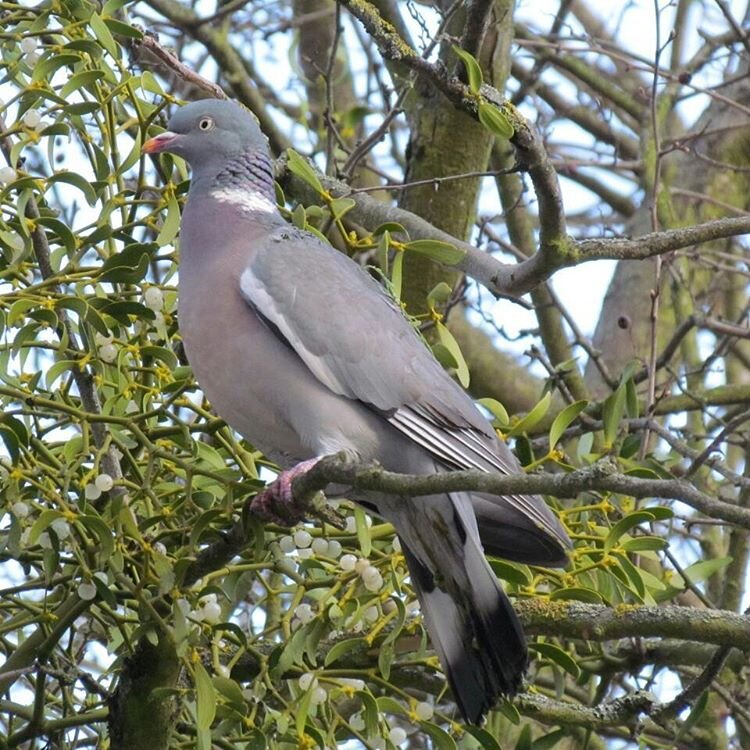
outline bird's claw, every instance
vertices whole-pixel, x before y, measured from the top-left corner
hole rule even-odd
[[[297,506],[293,493],[293,483],[296,478],[310,470],[320,459],[312,459],[298,464],[290,469],[282,471],[274,482],[254,497],[250,506],[251,513],[265,521],[288,527],[293,526],[305,519],[305,509]]]

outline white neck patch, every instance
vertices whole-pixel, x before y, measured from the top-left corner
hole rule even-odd
[[[212,197],[221,203],[230,204],[239,209],[246,212],[275,213],[277,210],[275,203],[266,196],[257,191],[248,190],[244,188],[222,187],[211,191]]]

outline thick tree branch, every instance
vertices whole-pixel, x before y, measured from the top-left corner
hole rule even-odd
[[[568,238],[565,246],[552,254],[538,252],[527,260],[517,264],[503,264],[492,256],[438,229],[417,215],[374,198],[367,193],[354,191],[346,184],[333,178],[319,175],[323,187],[335,197],[351,196],[357,203],[347,215],[354,222],[373,229],[382,223],[393,222],[402,224],[413,239],[435,239],[454,245],[465,252],[464,258],[455,266],[500,297],[519,297],[553,276],[557,270],[599,260],[641,260],[708,242],[750,233],[750,217],[723,218],[691,226],[647,234],[637,238],[608,238],[576,240]],[[314,203],[320,199],[314,189],[288,171],[285,157],[281,157],[276,163],[276,177],[288,193],[304,203]]]
[[[344,485],[360,491],[376,491],[398,496],[410,497],[469,490],[504,496],[520,494],[546,494],[558,497],[573,497],[585,491],[604,491],[615,492],[637,498],[658,498],[679,500],[710,517],[733,523],[745,528],[750,528],[750,510],[712,497],[700,491],[690,483],[679,479],[648,479],[620,474],[611,464],[604,462],[566,474],[499,475],[473,471],[455,471],[431,475],[408,475],[389,472],[378,466],[357,464],[341,454],[324,458],[306,474],[294,480],[294,494],[302,502],[330,484]]]
[[[630,637],[664,638],[734,647],[744,651],[750,651],[750,617],[726,610],[694,608],[673,605],[653,606],[622,605],[615,607],[568,601],[551,601],[538,598],[514,602],[514,608],[518,611],[527,632],[534,634],[556,635],[568,638],[579,638],[592,641],[604,641]]]

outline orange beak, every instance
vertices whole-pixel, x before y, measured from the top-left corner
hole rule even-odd
[[[142,147],[142,152],[149,154],[154,154],[169,151],[171,146],[180,138],[180,134],[169,131],[166,131],[146,141]]]

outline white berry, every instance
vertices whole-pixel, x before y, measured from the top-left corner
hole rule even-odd
[[[90,483],[85,486],[84,495],[87,500],[95,500],[99,498],[102,493],[100,489],[93,483]]]
[[[28,110],[23,114],[22,120],[25,126],[31,129],[36,129],[40,124],[42,120],[41,114],[36,110]]]
[[[159,311],[163,308],[164,300],[162,291],[157,287],[154,286],[147,288],[144,294],[144,302],[145,306],[154,311]]]
[[[23,502],[19,501],[12,505],[11,510],[14,515],[19,519],[28,517],[30,513],[30,509],[29,505]]]
[[[330,540],[328,543],[327,553],[329,557],[333,558],[337,558],[341,555],[342,547],[340,543],[336,540]]]
[[[344,572],[349,572],[354,571],[357,562],[357,558],[351,554],[346,554],[341,557],[339,564],[341,568]]]
[[[311,621],[316,616],[310,605],[306,603],[301,603],[303,604],[298,605],[295,611],[295,615],[303,625]]]
[[[288,554],[294,551],[296,547],[293,538],[289,535],[284,535],[279,541],[279,546],[282,552]]]
[[[349,722],[350,727],[355,731],[360,732],[364,730],[366,726],[365,721],[363,717],[360,713],[355,713],[350,717]]]
[[[58,538],[58,540],[62,540],[66,538],[70,535],[70,527],[67,521],[63,518],[59,518],[52,522],[51,527],[54,531]]]
[[[112,478],[109,474],[105,473],[101,473],[95,478],[94,483],[99,490],[103,492],[107,492],[111,490],[114,486],[114,482]]]
[[[17,173],[15,169],[9,166],[5,166],[0,168],[0,183],[5,184],[13,182],[17,178]]]
[[[97,591],[96,587],[93,583],[89,582],[82,582],[78,587],[77,591],[78,595],[81,599],[85,601],[89,601],[93,600],[96,596]]]
[[[221,606],[216,602],[208,602],[202,607],[204,621],[210,624],[215,624],[219,622],[221,617]]]
[[[117,357],[117,348],[112,344],[105,344],[99,348],[98,352],[100,359],[107,363],[113,363]]]
[[[312,705],[317,705],[321,704],[325,702],[327,698],[327,693],[325,689],[319,686],[314,688],[311,696],[310,701]]]
[[[306,548],[310,546],[312,539],[310,533],[305,530],[299,530],[294,533],[293,539],[295,543],[298,548]]]
[[[393,745],[397,746],[404,742],[407,736],[406,732],[403,728],[399,727],[393,727],[389,733],[389,739]]]
[[[418,702],[415,708],[415,712],[417,717],[420,721],[427,721],[431,720],[434,714],[434,709],[431,703],[425,702]]]
[[[312,542],[312,550],[315,555],[322,556],[326,555],[328,551],[329,544],[327,540],[321,537],[316,537]]]
[[[20,41],[20,48],[23,53],[27,54],[31,53],[35,51],[37,47],[37,39],[34,37],[26,37]]]
[[[368,568],[372,567],[370,563],[369,559],[363,557],[358,559],[355,565],[355,569],[358,574],[362,575]]]

